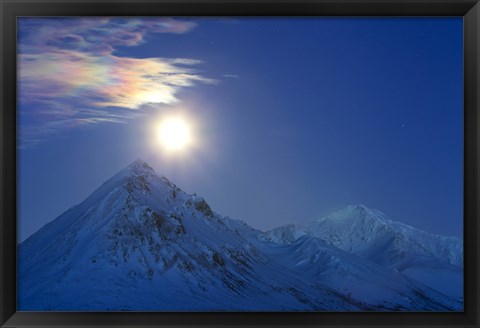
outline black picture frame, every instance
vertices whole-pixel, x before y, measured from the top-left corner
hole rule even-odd
[[[1,103],[0,208],[0,257],[0,327],[209,327],[259,327],[263,326],[358,327],[480,327],[479,304],[480,291],[478,266],[480,262],[479,198],[480,78],[480,5],[477,0],[254,0],[119,0],[115,1],[63,0],[0,0],[1,22],[1,82],[0,95]],[[362,313],[338,312],[208,312],[200,313],[168,312],[16,312],[16,77],[16,18],[20,16],[273,16],[462,16],[464,20],[464,264],[464,312],[431,313],[427,312],[366,312]]]

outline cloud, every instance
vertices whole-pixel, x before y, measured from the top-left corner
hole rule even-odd
[[[115,51],[122,47],[134,47],[146,42],[150,33],[187,33],[195,27],[194,22],[166,18],[19,18],[19,50],[18,61],[19,111],[21,120],[20,133],[22,145],[36,144],[46,137],[60,133],[67,129],[79,126],[94,125],[105,122],[123,123],[141,114],[144,104],[172,104],[179,101],[178,94],[182,89],[193,86],[197,83],[215,83],[215,81],[204,76],[194,67],[202,63],[198,60],[186,58],[163,58],[159,57],[139,58],[120,56]]]
[[[21,52],[44,52],[47,48],[75,50],[99,54],[104,53],[111,53],[115,47],[129,47],[141,44],[148,33],[169,33],[180,34],[188,32],[196,26],[194,22],[168,18],[84,18],[19,18],[19,25],[20,34],[19,47]]]
[[[240,76],[236,74],[224,74],[223,77],[228,78],[232,78],[236,79],[240,78]]]

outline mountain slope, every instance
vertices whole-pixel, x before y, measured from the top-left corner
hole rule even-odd
[[[203,198],[185,193],[166,178],[156,175],[152,168],[142,161],[136,161],[101,186],[84,201],[70,209],[18,246],[18,310],[89,310],[224,311],[297,311],[330,310],[356,311],[371,310],[458,310],[461,303],[391,271],[385,270],[313,237],[281,246],[264,239],[265,235],[242,222],[222,217],[214,212]],[[353,284],[340,283],[330,278],[343,272],[357,284],[369,283],[372,292],[379,296],[373,299],[353,290]],[[379,279],[395,280],[388,289],[373,282]],[[324,259],[336,258],[340,265]]]
[[[305,225],[288,225],[274,229],[266,233],[262,238],[282,244],[288,244],[304,235],[312,236],[324,240],[331,245],[360,257],[383,267],[393,269],[455,298],[461,298],[463,294],[463,242],[458,238],[433,235],[407,225],[389,220],[384,214],[379,211],[370,209],[362,205],[348,207],[333,214]]]
[[[447,304],[460,308],[460,302],[453,302],[446,296],[393,270],[387,269],[334,247],[320,239],[305,235],[296,240],[292,244],[270,249],[269,256],[274,255],[280,263],[284,264],[310,281],[318,281],[352,298],[361,300],[377,309],[403,310],[422,309],[429,308],[433,310],[442,311],[448,310]]]
[[[19,308],[25,310],[255,310],[360,309],[355,302],[322,285],[304,282],[300,277],[269,261],[249,240],[255,240],[258,232],[239,221],[222,218],[214,213],[202,198],[184,193],[165,178],[158,177],[148,165],[137,161],[103,185],[82,203],[72,208],[20,245],[19,250]]]

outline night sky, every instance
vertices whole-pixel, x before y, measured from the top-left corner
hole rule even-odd
[[[166,176],[185,191],[203,196],[219,214],[243,220],[254,227],[264,230],[290,223],[311,221],[352,204],[362,204],[381,211],[391,218],[433,233],[462,237],[463,131],[462,18],[71,18],[19,18],[18,78],[19,242],[72,206],[78,204],[109,178],[138,158],[145,160],[160,174]],[[194,146],[177,153],[168,153],[155,142],[155,122],[179,113],[192,124]]]

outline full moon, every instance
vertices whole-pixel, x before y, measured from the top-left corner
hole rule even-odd
[[[158,137],[161,144],[164,148],[170,151],[178,151],[183,149],[190,144],[192,138],[191,133],[190,127],[188,123],[185,119],[178,117],[172,117],[163,120],[160,125],[158,132]]]

